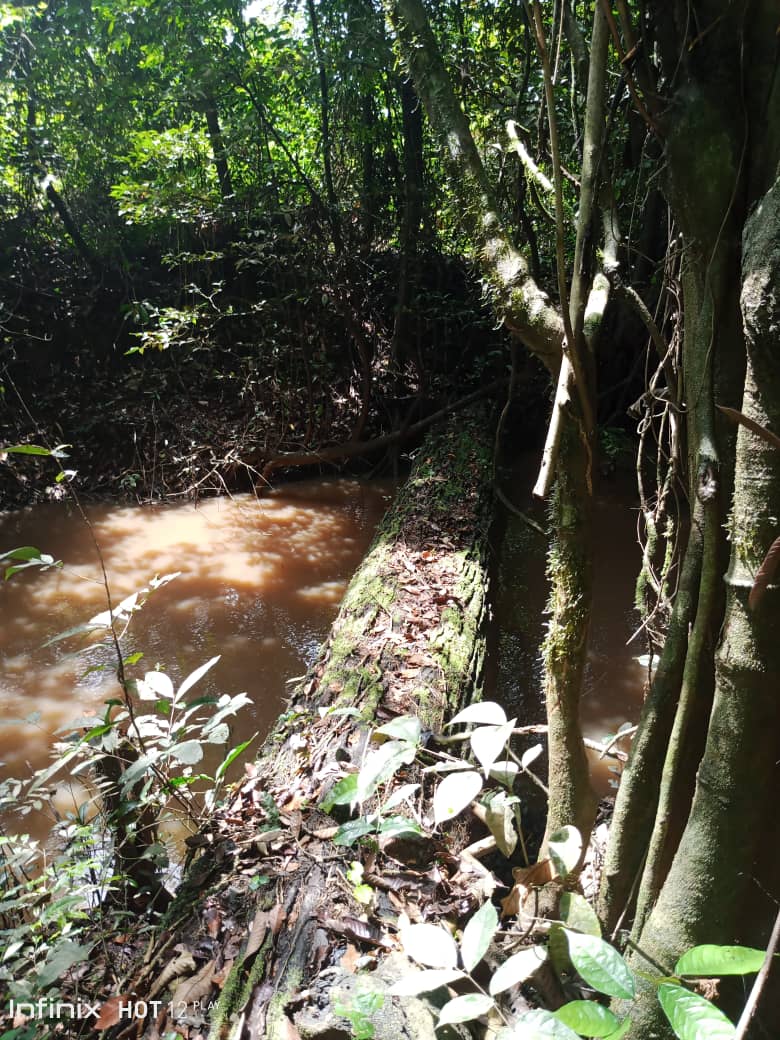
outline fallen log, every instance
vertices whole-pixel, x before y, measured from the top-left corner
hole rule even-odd
[[[466,414],[425,440],[410,476],[384,520],[371,549],[351,583],[327,642],[275,725],[249,775],[206,829],[193,840],[184,880],[157,933],[157,939],[129,988],[135,1001],[148,997],[152,979],[171,971],[171,961],[189,954],[184,979],[156,991],[161,1000],[156,1021],[145,1020],[143,1036],[159,1037],[172,1030],[212,1040],[346,1038],[356,1035],[355,1022],[371,1017],[376,1040],[434,1040],[435,1017],[425,1000],[388,996],[388,984],[409,969],[394,934],[399,909],[413,904],[419,914],[432,915],[465,901],[449,884],[463,865],[443,836],[372,825],[365,844],[341,845],[350,813],[348,805],[334,805],[329,816],[321,807],[335,783],[360,770],[375,727],[401,716],[417,716],[425,733],[438,733],[450,713],[479,694],[484,659],[491,465],[489,427],[483,415]],[[397,776],[422,784],[410,815],[427,825],[420,812],[429,779],[410,761]],[[112,1035],[132,1035],[119,1023]]]

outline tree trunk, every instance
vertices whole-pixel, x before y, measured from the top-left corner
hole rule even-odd
[[[205,115],[214,164],[217,175],[220,191],[220,195],[223,203],[227,203],[233,196],[233,187],[228,163],[227,152],[220,124],[216,99],[208,86],[205,91],[203,108]]]
[[[346,874],[352,861],[360,861],[371,884],[414,877],[420,886],[432,868],[443,883],[449,854],[435,834],[414,840],[373,835],[369,846],[334,846],[334,819],[317,808],[339,777],[358,770],[367,753],[373,726],[408,713],[420,719],[424,731],[438,732],[451,711],[479,694],[485,646],[490,450],[485,415],[471,415],[425,441],[411,476],[381,526],[369,554],[351,582],[327,643],[272,731],[251,774],[197,842],[203,851],[190,867],[159,933],[165,949],[178,940],[199,959],[206,992],[197,997],[200,1008],[215,999],[210,1037],[350,1037],[357,991],[377,993],[382,1010],[373,1018],[376,1040],[434,1040],[435,1017],[421,1000],[399,1002],[386,994],[387,982],[410,969],[406,960],[396,954],[373,971],[354,974],[355,948],[391,950],[396,944],[379,916],[355,901]],[[427,782],[411,765],[408,776]],[[351,944],[352,967],[342,959]],[[212,980],[220,974],[221,996]]]
[[[317,62],[320,91],[320,113],[324,177],[329,217],[333,242],[336,253],[342,252],[341,218],[339,214],[332,169],[332,149],[330,119],[330,100],[327,70],[319,30],[319,24],[315,0],[307,0],[307,6],[313,45]]]
[[[780,453],[743,428],[738,432],[731,521],[731,557],[724,583],[718,581],[723,568],[717,548],[713,548],[730,495],[733,453],[728,435],[711,418],[710,394],[727,403],[736,386],[744,385],[743,411],[749,418],[775,431],[780,430],[780,377],[776,337],[780,308],[776,286],[780,277],[780,186],[775,179],[780,150],[780,115],[775,50],[766,37],[777,18],[772,3],[753,4],[748,19],[743,11],[712,3],[704,17],[711,30],[685,45],[681,64],[679,28],[686,22],[659,13],[659,34],[670,69],[676,69],[676,103],[671,106],[666,145],[669,201],[685,237],[685,274],[686,397],[690,410],[689,469],[703,544],[697,610],[710,601],[710,638],[721,637],[715,661],[714,698],[689,816],[676,850],[668,843],[663,856],[670,867],[645,883],[648,915],[632,958],[636,968],[648,971],[646,956],[668,970],[684,950],[698,943],[761,942],[761,936],[747,934],[739,908],[758,847],[771,847],[776,820],[767,821],[761,793],[777,787],[780,752],[776,676],[780,667],[780,645],[777,640],[780,605],[773,587],[755,612],[748,609],[748,595],[761,561],[776,535],[780,505]],[[654,987],[643,981],[628,1036],[637,1040],[673,1035],[659,1008]],[[697,616],[689,642],[686,674],[698,645],[700,694],[707,685],[709,649],[696,638]],[[745,382],[739,376],[743,340],[748,349]],[[719,492],[722,508],[706,517]],[[663,822],[659,808],[654,841]],[[725,590],[725,615],[717,605]],[[741,285],[741,316],[735,300]],[[705,587],[715,581],[715,597]]]

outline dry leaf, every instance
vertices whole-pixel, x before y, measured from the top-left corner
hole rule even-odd
[[[208,931],[212,938],[216,938],[219,932],[221,925],[222,917],[220,911],[216,908],[212,907],[205,910],[203,916]]]
[[[101,1007],[100,1012],[93,1028],[98,1031],[104,1030],[116,1024],[120,1021],[120,1013],[123,1007],[130,999],[130,995],[116,995],[108,998]]]
[[[360,959],[361,955],[356,946],[351,943],[349,943],[339,962],[340,966],[345,972],[352,973],[356,971],[357,965]]]
[[[151,988],[149,996],[150,999],[165,988],[171,980],[192,971],[196,968],[195,962],[190,952],[185,950],[168,963],[155,983]]]
[[[286,916],[286,912],[281,904],[277,903],[269,913],[268,918],[274,936],[278,935]]]
[[[179,1018],[186,1014],[187,1006],[192,1005],[196,1007],[210,993],[213,986],[215,960],[211,959],[193,976],[182,981],[173,992],[171,998],[171,1005],[176,1009],[173,1018]]]
[[[229,976],[234,964],[234,960],[230,959],[225,961],[220,971],[213,976],[213,984],[221,990]]]
[[[555,875],[555,870],[551,860],[548,857],[526,868],[517,868],[513,869],[513,876],[516,882],[528,888],[537,887],[541,887],[553,879]]]
[[[247,957],[256,952],[263,944],[269,925],[269,912],[260,910],[256,914],[251,925],[245,955]]]

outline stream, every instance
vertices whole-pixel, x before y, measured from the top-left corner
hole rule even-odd
[[[98,660],[78,636],[45,645],[46,641],[106,609],[106,597],[94,542],[100,545],[114,603],[147,585],[154,576],[180,572],[177,578],[151,594],[135,617],[123,642],[123,653],[144,652],[140,672],[159,666],[177,683],[216,654],[220,660],[197,687],[200,694],[248,693],[253,703],[238,719],[236,741],[257,730],[262,738],[283,708],[291,680],[305,673],[327,633],[349,580],[367,550],[377,524],[394,494],[394,482],[320,478],[285,484],[261,499],[248,495],[163,506],[92,505],[87,510],[94,536],[72,505],[51,504],[11,514],[0,521],[0,545],[5,549],[30,544],[64,562],[59,570],[23,572],[0,584],[3,624],[0,633],[0,776],[25,776],[49,763],[51,737],[74,719],[100,711],[104,701],[118,694],[113,659],[104,670],[87,670]],[[632,629],[632,596],[638,553],[628,488],[617,486],[602,492],[597,503],[597,572],[591,654],[582,711],[586,735],[601,740],[638,715],[645,674],[636,657],[642,648],[625,646]],[[502,699],[523,724],[544,721],[539,647],[544,635],[545,541],[519,518],[508,516],[495,599],[494,663],[486,695]],[[603,796],[614,782],[607,761],[593,757],[594,782]],[[59,790],[56,809],[67,812],[84,792]]]

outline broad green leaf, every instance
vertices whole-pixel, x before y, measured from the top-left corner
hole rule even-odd
[[[414,744],[419,742],[421,734],[421,725],[420,721],[417,717],[409,715],[399,716],[374,731],[389,737],[408,741]]]
[[[488,949],[498,927],[498,915],[492,903],[487,901],[471,918],[464,929],[460,944],[461,958],[466,971],[471,972],[483,958]]]
[[[389,838],[406,836],[413,837],[421,837],[425,835],[425,831],[415,822],[403,816],[397,815],[382,820],[379,826],[379,833],[382,837]]]
[[[359,818],[348,822],[340,826],[333,838],[333,844],[340,846],[350,846],[358,839],[370,833],[374,833],[376,828],[374,819]]]
[[[258,734],[256,732],[252,737],[233,748],[218,768],[215,775],[216,780],[220,780],[232,764],[246,749],[256,738]]]
[[[604,1038],[611,1036],[621,1025],[620,1021],[611,1011],[594,1001],[582,1000],[576,1000],[568,1003],[554,1012],[554,1016],[582,1036]]]
[[[223,763],[219,765],[214,778],[216,780],[221,780],[228,771],[235,760],[250,746],[257,735],[255,732],[248,740],[243,740],[243,742],[233,749]]]
[[[320,808],[326,813],[330,813],[331,809],[336,805],[353,804],[357,799],[357,791],[358,773],[352,773],[345,776],[334,785],[321,804]]]
[[[627,1034],[631,1027],[632,1023],[630,1016],[626,1016],[620,1023],[617,1029],[607,1037],[604,1040],[621,1040]]]
[[[399,996],[413,996],[434,991],[455,981],[465,977],[463,972],[458,969],[427,969],[429,970],[418,971],[394,983],[390,988],[390,993]]]
[[[548,841],[549,854],[559,875],[564,878],[574,869],[580,861],[582,853],[582,838],[577,828],[567,824],[551,835]]]
[[[434,823],[437,827],[441,823],[452,819],[465,809],[481,791],[483,784],[483,777],[475,771],[453,772],[446,776],[438,786],[435,792],[433,801]]]
[[[523,950],[504,961],[495,972],[490,980],[489,989],[490,995],[495,995],[523,982],[533,974],[543,963],[547,956],[545,948],[540,946],[534,946]]]
[[[458,950],[455,941],[448,931],[436,925],[423,923],[406,925],[400,929],[400,940],[406,954],[413,960],[428,967],[454,969],[457,965]]]
[[[570,959],[582,979],[599,992],[611,996],[631,1000],[635,994],[635,984],[633,975],[622,956],[610,945],[596,936],[581,934],[565,929]]]
[[[515,807],[518,803],[518,799],[502,791],[497,793],[491,798],[486,811],[485,822],[494,838],[499,851],[508,858],[512,855],[519,839],[515,826]]]
[[[185,741],[172,747],[169,753],[172,758],[181,763],[187,765],[192,765],[202,760],[203,756],[203,751],[201,742],[193,739]]]
[[[496,761],[503,754],[512,734],[516,722],[514,718],[499,726],[482,726],[473,731],[470,736],[470,741],[473,752],[483,769],[486,777]]]
[[[658,988],[658,997],[665,1014],[679,1040],[731,1040],[737,1034],[733,1023],[717,1008],[703,997],[679,985],[668,983],[661,983]]]
[[[31,560],[40,558],[40,550],[35,547],[29,546],[22,546],[22,547],[4,552],[0,556],[0,560],[10,559],[23,560]]]
[[[399,740],[391,740],[369,754],[358,775],[357,794],[357,799],[359,803],[366,801],[376,790],[381,783],[389,779],[405,764],[410,764],[414,759],[416,752],[415,746],[407,741]]]
[[[579,1040],[576,1034],[566,1025],[549,1012],[541,1009],[535,1009],[524,1013],[519,1016],[513,1029],[509,1035],[516,1040]]]
[[[16,445],[3,448],[3,452],[28,455],[45,456],[52,456],[54,453],[48,449],[37,445],[28,444],[26,445]]]
[[[759,972],[765,958],[765,951],[759,949],[736,946],[699,945],[684,953],[677,962],[674,971],[676,975],[709,976],[740,975]]]
[[[182,683],[177,692],[176,699],[178,700],[184,696],[188,690],[198,682],[220,659],[221,655],[217,655],[191,673]]]
[[[601,929],[598,917],[588,901],[581,894],[574,892],[564,892],[561,897],[560,904],[560,917],[564,924],[574,930],[599,937],[601,936]]]
[[[60,979],[74,965],[83,961],[88,957],[91,950],[91,945],[80,945],[70,940],[65,940],[58,943],[50,952],[45,963],[38,972],[37,982],[40,989],[45,989]]]
[[[470,705],[455,715],[446,725],[450,726],[461,723],[471,723],[483,725],[503,725],[507,720],[504,710],[497,702],[484,701],[475,703]]]
[[[456,997],[443,1006],[439,1014],[437,1028],[444,1025],[470,1021],[485,1014],[495,1005],[492,998],[483,994],[473,993]]]

